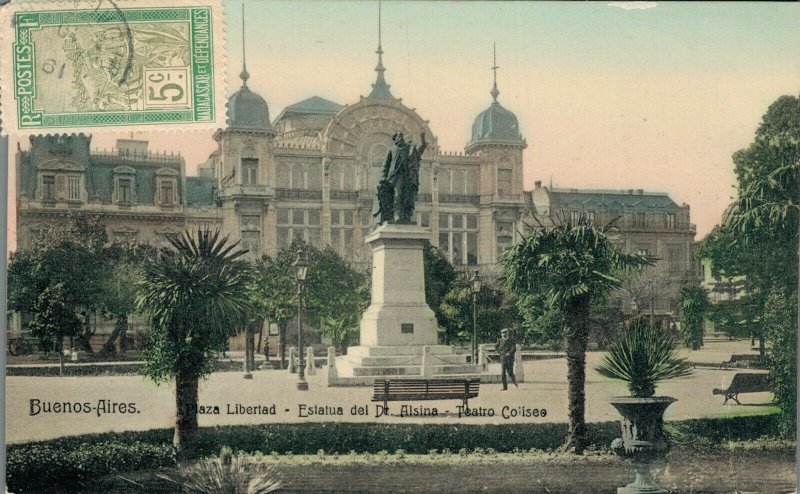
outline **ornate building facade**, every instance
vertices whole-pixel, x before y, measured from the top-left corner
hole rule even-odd
[[[110,238],[165,243],[165,235],[203,226],[219,227],[242,241],[253,257],[275,253],[299,237],[314,245],[331,245],[349,261],[366,266],[371,257],[362,240],[373,225],[372,204],[393,133],[399,131],[415,142],[423,132],[429,145],[422,159],[415,221],[430,232],[430,242],[442,250],[456,267],[480,270],[483,275],[491,278],[501,255],[527,227],[585,215],[601,224],[618,217],[619,244],[629,251],[644,251],[659,259],[660,266],[677,280],[691,274],[690,247],[695,233],[687,205],[678,205],[665,194],[640,190],[616,191],[557,189],[536,183],[534,191],[523,191],[523,151],[527,146],[515,115],[499,103],[496,78],[489,107],[475,118],[468,146],[457,152],[441,150],[428,122],[392,94],[385,79],[380,46],[376,81],[370,94],[349,105],[341,105],[316,96],[288,106],[272,121],[266,101],[249,88],[246,66],[240,75],[242,86],[229,97],[228,125],[214,134],[218,149],[201,165],[197,176],[187,176],[184,160],[178,154],[149,151],[147,141],[120,139],[114,152],[90,152],[91,135],[31,137],[30,150],[16,152],[18,248],[25,248],[33,235],[73,210],[103,214]],[[671,314],[671,306],[662,304],[659,313]]]

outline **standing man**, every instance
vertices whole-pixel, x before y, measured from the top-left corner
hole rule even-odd
[[[507,390],[507,376],[510,377],[514,385],[518,387],[513,370],[516,350],[516,343],[510,336],[510,332],[508,328],[505,328],[500,331],[501,336],[496,345],[496,350],[500,356],[502,368],[502,378],[503,390]]]

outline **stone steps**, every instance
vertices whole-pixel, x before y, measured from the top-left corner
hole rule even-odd
[[[367,367],[390,366],[421,366],[422,362],[422,355],[373,356],[367,357],[347,355],[345,356],[346,360],[356,365]],[[464,355],[431,355],[435,365],[462,365],[467,363],[466,360],[468,356]]]

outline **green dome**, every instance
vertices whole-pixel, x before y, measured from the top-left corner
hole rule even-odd
[[[230,97],[228,103],[228,124],[229,128],[267,131],[272,130],[270,123],[268,106],[263,98],[249,89],[246,85],[244,85]]]
[[[519,128],[517,117],[510,111],[501,106],[498,102],[494,101],[489,108],[478,115],[472,127],[472,136],[471,143],[486,140],[498,140],[513,141],[517,142],[522,140]]]

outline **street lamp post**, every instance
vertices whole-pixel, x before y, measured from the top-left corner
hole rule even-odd
[[[302,336],[303,328],[303,315],[302,311],[303,297],[303,290],[304,282],[306,278],[308,270],[308,263],[305,253],[302,249],[298,251],[298,257],[293,264],[294,272],[297,283],[298,311],[298,335],[299,363],[297,389],[304,391],[308,390],[308,384],[305,378],[303,342]]]
[[[470,280],[470,287],[473,297],[473,324],[472,347],[472,363],[476,364],[478,360],[477,324],[477,296],[481,289],[481,285],[482,281],[478,269],[475,269],[473,275]]]

